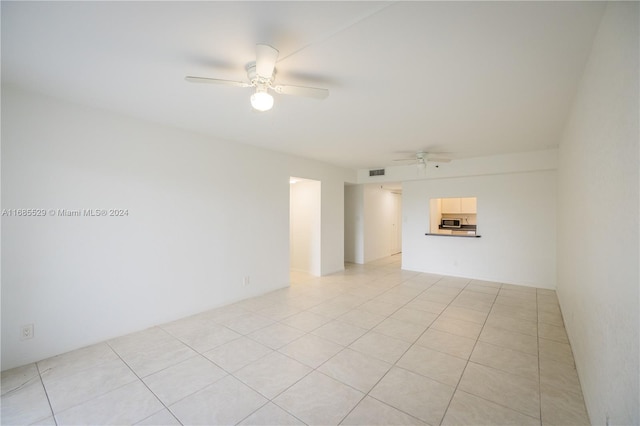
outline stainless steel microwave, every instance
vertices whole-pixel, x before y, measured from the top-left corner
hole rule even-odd
[[[461,228],[462,223],[462,219],[452,218],[442,218],[441,221],[441,228]]]

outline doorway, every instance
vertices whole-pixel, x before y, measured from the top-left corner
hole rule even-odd
[[[345,186],[345,245],[345,262],[362,264],[397,254],[402,253],[402,188],[401,183],[390,183],[385,185],[373,184],[358,184]]]
[[[316,276],[321,276],[321,181],[295,177],[290,177],[290,271],[300,272]]]

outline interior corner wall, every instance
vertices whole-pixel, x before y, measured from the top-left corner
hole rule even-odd
[[[18,88],[2,86],[2,209],[45,209],[46,217],[2,216],[2,370],[21,365],[289,285],[289,176],[301,176],[322,181],[322,273],[343,269],[344,181],[355,181],[355,172],[250,146],[231,143],[24,91]],[[128,216],[88,216],[84,210],[125,209]],[[20,341],[20,327],[25,324],[35,324],[35,338]],[[245,275],[251,277],[249,286],[242,286]],[[73,216],[61,216],[63,208]]]
[[[338,175],[327,178],[322,180],[321,193],[321,275],[327,275],[344,270],[344,186],[345,180]]]
[[[556,288],[556,170],[539,170],[511,173],[418,180],[403,182],[403,226],[402,231],[403,247],[403,269],[546,288]],[[477,197],[477,217],[479,238],[471,238],[440,236],[426,236],[430,227],[430,198]]]
[[[321,275],[326,275],[344,270],[344,263],[345,259],[344,250],[345,212],[345,182],[354,182],[356,178],[356,171],[342,168],[311,160],[295,157],[287,156],[289,175],[314,180],[321,181],[320,197],[321,201],[321,248]]]
[[[364,203],[363,199],[364,195],[364,185],[349,185],[345,187],[345,231],[344,235],[345,239],[344,245],[345,255],[345,261],[353,263],[364,264],[364,236],[363,213]]]
[[[558,280],[558,295],[567,331],[572,347],[586,405],[592,424],[640,425],[639,345],[640,333],[639,254],[639,168],[639,115],[639,47],[640,6],[638,2],[609,2],[593,46],[559,149]]]
[[[290,269],[307,273],[317,276],[321,276],[321,181],[299,180],[296,184],[291,184],[290,199]]]

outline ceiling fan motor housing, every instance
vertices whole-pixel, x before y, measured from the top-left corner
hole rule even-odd
[[[268,86],[272,84],[275,78],[276,73],[276,69],[274,68],[272,75],[268,77],[262,76],[257,74],[256,69],[256,62],[251,62],[246,66],[247,76],[249,80],[253,85],[257,85],[261,84],[268,85]]]

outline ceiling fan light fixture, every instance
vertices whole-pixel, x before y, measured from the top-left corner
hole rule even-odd
[[[273,96],[268,93],[266,87],[257,87],[255,93],[250,97],[252,107],[257,110],[262,112],[270,110],[273,106],[274,102]]]

